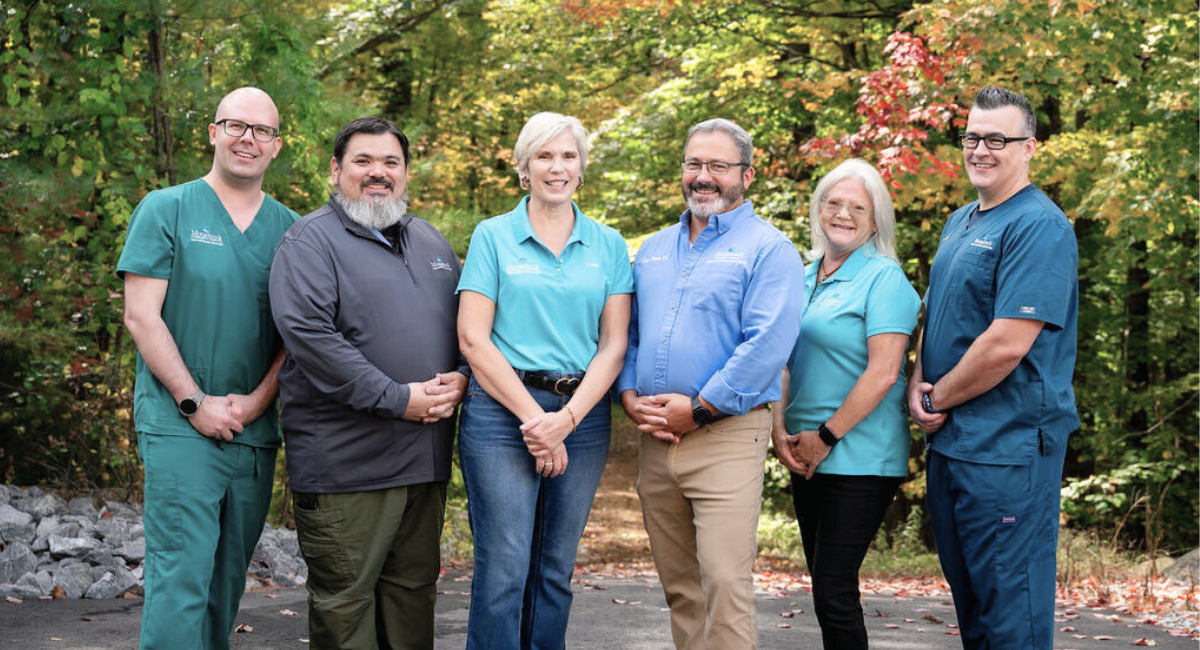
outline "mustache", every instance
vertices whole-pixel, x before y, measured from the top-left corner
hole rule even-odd
[[[688,185],[689,190],[693,191],[704,190],[713,190],[719,193],[721,192],[720,186],[715,183],[695,181]]]
[[[394,183],[385,177],[367,177],[361,182],[360,187],[363,188],[370,184],[384,184],[389,190],[394,188]]]

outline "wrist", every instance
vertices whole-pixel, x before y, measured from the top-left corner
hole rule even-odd
[[[921,394],[922,409],[929,414],[940,414],[945,413],[945,409],[939,409],[935,407],[932,395],[934,390],[930,390]]]
[[[818,428],[817,432],[820,439],[827,447],[831,449],[837,445],[841,438],[831,429],[827,425],[827,423],[822,423]]]

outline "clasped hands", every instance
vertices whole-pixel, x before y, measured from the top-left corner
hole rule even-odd
[[[563,441],[575,428],[577,424],[569,410],[565,407],[557,411],[540,413],[521,425],[520,429],[530,454],[536,459],[536,471],[545,478],[554,478],[565,472],[569,461],[567,452]]]
[[[776,456],[790,471],[807,479],[811,479],[820,463],[828,456],[831,450],[820,438],[816,430],[806,430],[790,436],[783,427],[777,426],[772,431],[773,446]]]
[[[621,393],[622,406],[629,418],[637,424],[639,430],[665,442],[677,443],[683,435],[699,428],[692,416],[691,399],[686,395],[675,393],[639,396],[634,390],[626,390]]]
[[[465,375],[456,371],[445,373],[439,373],[431,379],[424,382],[411,382],[407,384],[410,390],[410,397],[402,419],[429,424],[449,417],[454,414],[455,408],[464,396],[468,381]]]
[[[189,420],[190,425],[204,436],[220,441],[230,441],[246,427],[260,417],[267,407],[265,403],[249,395],[229,394],[224,396],[208,395],[201,401],[196,413]]]

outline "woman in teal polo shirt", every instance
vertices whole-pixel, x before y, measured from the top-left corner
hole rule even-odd
[[[626,243],[617,231],[585,217],[571,199],[582,183],[588,152],[587,133],[576,118],[540,112],[523,127],[514,149],[521,185],[530,192],[511,212],[482,222],[474,231],[458,288],[460,295],[458,325],[461,347],[473,371],[460,421],[459,447],[474,541],[474,566],[467,649],[563,648],[572,595],[571,584],[577,549],[608,453],[611,427],[608,391],[621,368],[627,345],[633,283]]]
[[[810,206],[814,261],[806,268],[805,305],[800,333],[785,373],[785,397],[775,410],[774,446],[778,457],[792,472],[792,490],[805,556],[812,580],[815,609],[826,649],[867,649],[857,572],[902,480],[907,476],[911,439],[905,411],[903,368],[908,340],[917,323],[920,301],[896,259],[894,209],[884,180],[868,162],[850,158],[820,180]]]

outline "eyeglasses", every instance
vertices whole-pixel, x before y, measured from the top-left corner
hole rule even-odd
[[[1000,150],[1005,149],[1008,143],[1014,142],[1018,142],[1030,139],[1033,136],[1017,137],[1005,137],[1001,135],[990,135],[982,137],[977,135],[965,135],[960,138],[961,146],[965,149],[976,149],[981,141],[985,144],[986,148],[990,150]]]
[[[864,207],[847,203],[837,200],[831,200],[821,199],[821,209],[828,214],[835,216],[840,214],[844,208],[853,218],[862,219],[870,216],[870,210]]]
[[[714,176],[724,176],[729,173],[730,169],[734,167],[749,167],[750,165],[746,163],[730,163],[723,161],[714,161],[682,160],[682,169],[685,174],[699,174],[704,167],[707,167],[709,173]]]
[[[222,126],[225,133],[232,137],[242,137],[249,128],[255,140],[262,142],[270,142],[276,138],[279,132],[277,128],[261,124],[249,124],[242,121],[227,118],[213,123]]]

